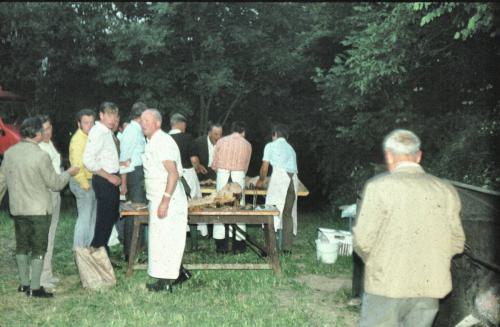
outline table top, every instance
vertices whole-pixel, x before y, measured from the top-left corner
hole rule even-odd
[[[264,197],[267,193],[267,189],[250,189],[246,188],[244,191],[245,195],[264,195]],[[299,185],[298,189],[297,196],[302,197],[308,196],[309,195],[309,191],[304,184],[300,181],[299,180]],[[210,194],[216,192],[215,185],[201,185],[201,192],[204,194]]]
[[[196,208],[193,210],[189,210],[188,214],[195,216],[270,216],[270,215],[274,216],[279,215],[279,211],[277,210],[275,206],[267,206],[261,205],[254,209],[234,208],[230,207],[216,208]],[[148,208],[142,208],[134,204],[126,203],[120,203],[120,216],[149,216]],[[140,209],[136,208],[139,207]]]

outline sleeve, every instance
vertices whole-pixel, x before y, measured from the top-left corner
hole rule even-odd
[[[74,176],[75,180],[79,183],[80,187],[87,190],[90,186],[86,177],[85,174],[83,162],[83,154],[85,150],[85,141],[81,138],[73,137],[70,143],[69,150],[69,157],[70,165],[80,168],[79,172]]]
[[[48,188],[55,192],[62,190],[68,182],[70,177],[69,173],[65,172],[61,174],[57,174],[53,168],[48,153],[43,153],[45,154],[41,156],[39,165],[40,173],[45,184]]]
[[[252,147],[250,143],[248,142],[247,146],[248,152],[247,156],[248,156],[246,161],[246,165],[245,174],[248,170],[251,158],[252,151]]]
[[[198,156],[198,152],[196,147],[194,138],[191,135],[187,134],[186,133],[186,137],[188,146],[188,151],[189,157]]]
[[[217,171],[219,165],[220,157],[221,140],[219,140],[215,146],[214,151],[214,155],[211,167],[214,171]]]
[[[453,186],[450,186],[452,193],[452,202],[450,216],[449,215],[450,220],[449,222],[451,233],[451,246],[452,256],[456,254],[462,253],[464,249],[465,240],[465,236],[463,228],[461,222],[460,214],[461,208],[461,203],[460,199],[456,190]]]
[[[179,147],[175,141],[171,136],[167,135],[165,135],[167,136],[160,141],[157,145],[159,148],[155,151],[158,155],[161,162],[166,161],[172,161],[176,162],[176,152],[180,153]]]
[[[92,172],[97,171],[103,167],[100,164],[96,159],[97,157],[97,153],[102,149],[104,142],[103,137],[100,136],[99,133],[92,133],[95,127],[93,127],[90,132],[88,137],[87,144],[83,156],[83,163],[87,169]]]
[[[380,192],[377,191],[375,185],[369,182],[365,186],[355,225],[353,228],[353,247],[357,254],[366,262],[378,237],[383,220],[385,220],[387,214],[387,210],[384,210],[384,206],[382,201],[379,196]]]
[[[271,143],[267,143],[264,149],[263,157],[262,161],[266,161],[270,162],[271,160],[271,147],[272,149]]]
[[[137,142],[137,137],[136,133],[133,133],[133,130],[127,126],[122,135],[122,138],[120,142],[120,155],[119,160],[121,161],[125,161],[132,158],[133,151],[135,146]]]

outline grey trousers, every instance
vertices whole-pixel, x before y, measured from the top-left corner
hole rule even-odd
[[[77,181],[72,177],[70,179],[69,186],[76,199],[77,211],[78,214],[75,226],[73,248],[89,246],[93,238],[96,219],[96,199],[95,194],[92,188],[92,184],[90,182],[90,189],[86,191],[82,189]]]
[[[55,239],[56,231],[59,220],[60,214],[61,198],[59,192],[51,192],[52,200],[52,213],[51,222],[49,230],[48,239],[47,251],[44,258],[43,270],[41,276],[41,285],[49,283],[53,276],[52,267],[52,261]]]
[[[431,327],[439,308],[439,303],[438,299],[432,298],[390,298],[371,294],[364,292],[359,327]]]

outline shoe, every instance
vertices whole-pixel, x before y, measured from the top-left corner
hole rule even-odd
[[[53,297],[53,293],[47,292],[45,290],[43,286],[36,290],[31,289],[25,294],[29,297],[34,297],[45,298],[49,298]]]
[[[30,291],[30,287],[29,285],[27,286],[23,285],[19,285],[18,290],[18,292],[23,292],[25,293]]]
[[[216,247],[216,253],[221,254],[226,254],[228,251],[228,247],[227,240],[225,239],[220,239],[222,240],[215,239]]]
[[[292,251],[290,250],[282,250],[281,254],[282,253],[284,255],[291,255],[292,253]]]
[[[238,254],[246,252],[246,245],[245,241],[236,241],[236,239],[233,243],[233,245],[232,249],[234,254]]]
[[[150,283],[146,284],[146,288],[150,291],[157,292],[162,291],[166,291],[172,293],[172,285],[167,282],[167,280],[163,279],[159,279],[154,283]]]
[[[181,266],[178,278],[171,284],[174,285],[179,285],[188,280],[192,277],[192,275],[190,271]]]

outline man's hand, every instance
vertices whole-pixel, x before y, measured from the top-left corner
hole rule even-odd
[[[109,182],[116,186],[119,186],[121,183],[121,178],[115,175],[110,174],[108,178],[107,179]]]
[[[161,219],[165,218],[168,214],[168,211],[170,199],[171,198],[163,197],[162,201],[161,201],[157,211],[157,216],[160,220]]]
[[[264,189],[264,186],[265,180],[258,179],[256,183],[256,188],[263,189]]]
[[[203,165],[199,164],[196,168],[196,170],[195,168],[196,172],[205,175],[203,174],[207,174],[208,171],[207,170]]]
[[[128,167],[130,164],[131,163],[131,159],[129,159],[125,161],[121,161],[120,160],[119,165],[123,167]]]
[[[80,168],[78,167],[73,166],[69,168],[66,171],[72,176],[74,176],[79,172]]]

